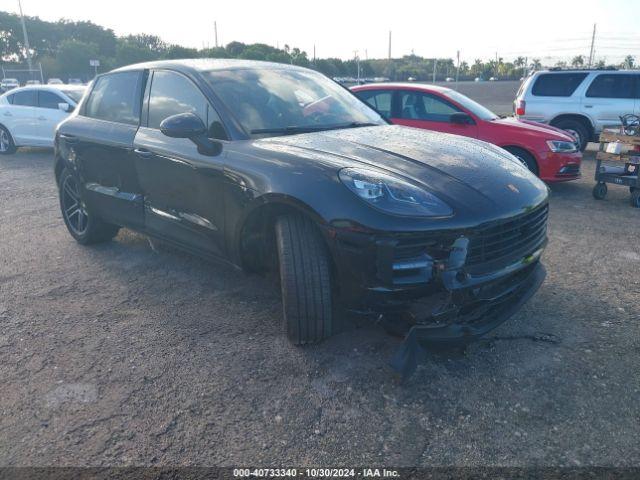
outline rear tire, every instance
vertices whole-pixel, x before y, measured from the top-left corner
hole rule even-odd
[[[504,149],[513,155],[528,168],[531,172],[537,176],[539,175],[539,171],[537,163],[534,157],[530,153],[525,150],[521,148],[515,147],[505,147]]]
[[[120,227],[105,222],[94,214],[86,205],[82,198],[78,180],[72,171],[64,169],[61,174],[59,180],[59,197],[62,216],[69,232],[76,241],[81,244],[86,245],[109,241],[117,235]]]
[[[300,215],[286,215],[277,220],[275,228],[279,265],[285,329],[289,340],[294,344],[299,345],[319,342],[332,334],[332,295],[329,254],[318,229],[310,220]]]
[[[570,119],[562,119],[552,124],[553,126],[566,131],[567,133],[578,141],[580,149],[580,151],[584,151],[589,141],[589,131],[587,127],[580,121],[568,118]]]
[[[0,126],[0,154],[4,155],[8,155],[12,154],[16,152],[17,148],[11,135],[7,128],[1,125]]]

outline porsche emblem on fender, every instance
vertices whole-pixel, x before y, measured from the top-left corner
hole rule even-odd
[[[510,190],[515,193],[520,193],[519,189],[514,185],[512,184],[507,184],[506,187]]]

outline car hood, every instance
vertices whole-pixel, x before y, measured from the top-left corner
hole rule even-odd
[[[496,146],[477,140],[459,136],[393,125],[327,131],[291,136],[275,137],[256,141],[254,145],[260,148],[304,158],[314,162],[329,163],[336,168],[353,167],[376,169],[392,172],[421,184],[456,208],[463,207],[466,213],[483,212],[488,209],[510,215],[517,211],[531,209],[547,199],[547,187],[510,154]]]
[[[491,121],[491,123],[512,129],[518,132],[543,135],[545,140],[560,140],[574,142],[575,139],[562,130],[552,126],[536,122],[520,120],[513,117],[509,117],[505,118],[497,119]]]

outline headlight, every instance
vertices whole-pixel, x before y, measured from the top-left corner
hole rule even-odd
[[[355,194],[373,206],[385,212],[398,215],[432,217],[447,216],[452,214],[454,210],[437,197],[418,186],[402,178],[389,174],[373,170],[364,169],[344,168],[339,173],[339,178]]]
[[[546,143],[552,152],[561,153],[572,153],[578,151],[577,145],[573,142],[556,140],[548,140]]]

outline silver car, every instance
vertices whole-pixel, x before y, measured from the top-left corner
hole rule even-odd
[[[597,141],[597,137],[605,125],[620,124],[620,116],[626,114],[640,114],[640,70],[547,70],[535,72],[527,78],[521,86],[514,102],[514,112],[518,119],[545,123],[567,131],[578,140],[583,151],[589,141]]]

